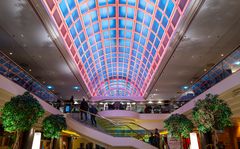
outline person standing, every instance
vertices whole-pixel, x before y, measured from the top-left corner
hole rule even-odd
[[[155,145],[154,146],[158,148],[160,147],[160,136],[157,128],[156,127],[155,132],[154,136],[155,134],[154,139],[154,143]]]
[[[83,99],[80,105],[80,108],[81,120],[83,120],[83,114],[85,118],[85,121],[87,121],[87,112],[89,107],[87,102],[86,102],[84,98]]]
[[[94,105],[91,105],[89,109],[89,111],[91,115],[91,122],[93,126],[97,127],[97,123],[95,117],[98,111]]]
[[[154,142],[154,137],[152,131],[151,134],[149,138],[149,143],[152,145],[156,144]]]
[[[74,113],[75,108],[74,110],[74,96],[72,95],[69,101],[70,106],[71,108],[70,107],[72,113],[73,111]]]

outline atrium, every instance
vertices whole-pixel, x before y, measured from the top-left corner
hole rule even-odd
[[[0,148],[29,149],[171,149],[240,149],[240,23],[240,0],[1,0],[0,5]]]

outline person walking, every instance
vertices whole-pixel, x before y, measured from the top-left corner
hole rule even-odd
[[[87,112],[89,107],[87,102],[86,102],[84,98],[83,99],[80,105],[80,108],[81,120],[83,120],[83,114],[85,118],[85,121],[87,121]]]
[[[97,127],[97,123],[95,118],[98,111],[94,105],[91,105],[89,109],[89,111],[91,115],[91,122],[93,126]]]

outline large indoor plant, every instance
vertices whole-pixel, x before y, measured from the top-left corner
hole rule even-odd
[[[43,121],[42,128],[43,126],[43,136],[47,138],[51,138],[50,147],[50,149],[52,149],[53,141],[54,138],[59,138],[61,131],[67,128],[67,126],[65,118],[64,119],[63,115],[52,115],[54,114],[47,116]]]
[[[25,131],[30,130],[33,125],[37,122],[39,118],[43,116],[44,112],[44,110],[38,101],[38,100],[33,97],[29,92],[25,92],[23,95],[19,95],[14,97],[12,97],[10,101],[5,103],[4,107],[1,110],[2,114],[1,115],[2,123],[5,131],[10,132],[14,132],[16,133],[16,137],[15,142],[13,146],[14,149],[19,148],[19,141],[21,133],[21,132]]]
[[[185,138],[189,138],[189,135],[192,131],[194,127],[194,126],[191,120],[186,117],[185,115],[181,114],[172,114],[171,116],[167,118],[164,122],[164,126],[168,131],[174,138],[180,139],[181,147],[182,145],[181,137]]]
[[[227,104],[222,100],[218,98],[218,95],[207,94],[205,99],[203,100],[198,100],[196,103],[195,107],[194,107],[192,112],[193,120],[196,125],[197,126],[199,131],[203,133],[212,132],[213,134],[213,139],[215,148],[216,148],[217,140],[218,140],[217,137],[216,130],[222,130],[226,127],[231,126],[231,122],[230,118],[232,114],[231,110]]]

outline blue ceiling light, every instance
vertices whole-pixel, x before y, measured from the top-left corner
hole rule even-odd
[[[73,89],[75,90],[79,90],[81,88],[78,86],[74,86]]]
[[[49,85],[47,85],[47,88],[51,90],[51,89],[55,88],[53,86]]]
[[[185,90],[186,90],[190,87],[186,86],[181,87]]]

